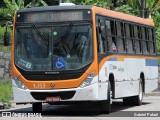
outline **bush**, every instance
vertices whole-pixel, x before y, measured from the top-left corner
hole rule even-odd
[[[5,27],[0,26],[0,42],[3,42],[4,32],[5,34],[6,28]],[[8,27],[8,31],[10,34],[10,35],[12,39],[12,34],[11,29],[12,28]]]
[[[11,82],[1,82],[0,85],[0,102],[8,104],[6,105],[10,107],[11,106],[12,94],[12,87]]]
[[[4,31],[5,33],[5,27],[1,27],[0,25],[0,42],[3,41]]]

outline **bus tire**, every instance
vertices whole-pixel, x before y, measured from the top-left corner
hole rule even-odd
[[[132,103],[137,106],[143,105],[142,104],[144,91],[143,93],[143,87],[142,80],[140,80],[139,88],[139,92],[138,96],[134,96],[133,99],[134,102]]]
[[[101,101],[100,105],[101,103],[101,110],[104,114],[105,113],[109,114],[111,109],[111,100],[112,102],[111,93],[111,86],[109,80],[108,83],[108,87],[107,94],[108,92],[107,96],[107,100]]]
[[[36,103],[32,103],[32,108],[33,112],[38,113],[42,112],[42,103],[40,102]]]
[[[143,87],[142,80],[140,80],[139,89],[139,94],[136,96],[129,97],[125,98],[123,98],[123,103],[126,105],[131,105],[138,106],[142,105],[143,97]]]

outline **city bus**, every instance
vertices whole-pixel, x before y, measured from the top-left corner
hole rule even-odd
[[[47,103],[52,104],[56,103],[89,102],[98,103],[98,106],[102,112],[109,113],[111,110],[112,99],[123,99],[124,105],[142,105],[143,95],[158,88],[158,65],[156,53],[156,43],[154,23],[151,19],[146,19],[94,6],[85,6],[73,5],[71,6],[58,6],[36,7],[18,10],[15,14],[13,23],[12,44],[12,55],[11,59],[13,94],[15,103],[20,104],[25,104],[30,103],[34,112],[42,112],[42,103]]]

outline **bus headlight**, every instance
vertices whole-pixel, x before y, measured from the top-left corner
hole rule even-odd
[[[21,89],[26,90],[27,88],[21,81],[18,77],[14,77],[14,81],[15,81],[17,87]]]
[[[82,88],[87,86],[90,85],[94,77],[95,73],[96,72],[91,72],[81,84],[80,87]]]

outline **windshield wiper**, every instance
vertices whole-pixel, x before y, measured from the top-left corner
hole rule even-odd
[[[69,49],[68,45],[66,44],[66,40],[68,37],[72,29],[73,25],[73,23],[70,23],[65,31],[64,35],[62,37],[61,35],[60,42],[59,46],[62,47],[63,45],[64,49],[64,50],[67,56],[71,56],[69,54],[69,51],[66,49],[68,48]],[[67,45],[67,48],[66,47]]]
[[[48,45],[47,40],[45,38],[40,32],[34,23],[33,22],[32,27],[38,34],[43,42],[47,45]]]
[[[61,38],[60,40],[61,42],[65,42],[65,39],[67,39],[72,29],[73,25],[73,23],[70,23],[67,28],[64,34]]]

